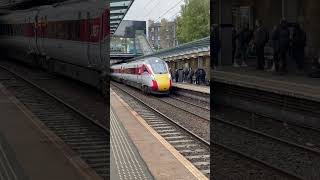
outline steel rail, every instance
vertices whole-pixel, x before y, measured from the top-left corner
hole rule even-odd
[[[112,85],[121,91],[125,93],[143,105],[147,108],[151,110],[157,114],[159,115],[166,120],[170,122],[181,129],[186,132],[191,136],[196,139],[207,147],[209,148],[210,146],[210,142],[207,141],[202,138],[184,127],[183,126],[179,124],[175,121],[161,112],[157,110],[153,107],[149,105],[140,99],[132,95],[127,91],[123,89],[111,82],[111,86]]]
[[[19,74],[6,67],[2,65],[0,65],[0,69],[1,68],[7,71],[25,82],[31,85],[42,92],[54,99],[65,106],[66,107],[82,117],[83,118],[87,120],[96,126],[102,129],[108,133],[111,132],[105,126],[98,122],[94,120],[85,114],[74,107],[68,103],[64,101],[60,98],[54,95],[48,91],[44,89],[38,85],[31,81]]]
[[[182,100],[182,99],[171,96],[169,96],[169,97],[178,101],[185,102],[183,103],[189,104],[196,107],[201,108],[205,110],[211,111],[210,110],[210,108],[205,107],[198,105],[194,103],[189,102],[185,100]]]

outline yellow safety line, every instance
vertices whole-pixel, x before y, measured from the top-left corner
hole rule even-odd
[[[110,92],[130,111],[139,122],[141,124],[157,139],[160,141],[162,145],[164,145],[167,150],[178,159],[178,161],[184,165],[197,179],[202,180],[208,180],[208,178],[202,173],[189,161],[183,156],[169,143],[160,135],[146,123],[146,121],[135,111],[120,97],[113,91],[111,90]]]

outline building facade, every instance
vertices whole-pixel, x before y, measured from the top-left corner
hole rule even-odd
[[[149,20],[149,24],[148,31],[149,36],[148,39],[150,43],[153,47],[155,49],[166,49],[174,47],[178,45],[176,35],[176,22],[172,21],[172,22],[165,20],[167,19],[162,19],[160,23],[156,23],[153,21]]]
[[[148,33],[148,37],[149,35],[148,39],[152,47],[152,48],[157,49],[161,49],[160,40],[161,42],[160,33],[160,29],[161,25],[160,23],[156,23],[153,21],[149,20]]]

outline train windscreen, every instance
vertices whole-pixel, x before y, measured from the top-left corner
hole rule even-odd
[[[166,62],[160,61],[156,62],[151,62],[150,64],[152,69],[155,75],[156,74],[164,74],[168,73],[167,67],[165,63]]]

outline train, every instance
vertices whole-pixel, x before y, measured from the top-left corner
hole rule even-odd
[[[49,71],[67,76],[98,88],[104,93],[110,88],[106,88],[108,80],[108,73],[110,65],[109,54],[110,25],[109,20],[110,13],[108,0],[71,0],[65,2],[41,6],[23,10],[18,10],[8,14],[0,16],[0,47],[3,53],[11,59],[14,59],[43,68]]]
[[[169,94],[172,87],[172,80],[167,63],[161,59],[157,57],[149,57],[143,59],[126,63],[111,65],[110,69],[111,69],[110,75],[113,80],[132,86],[139,89],[147,94]]]

